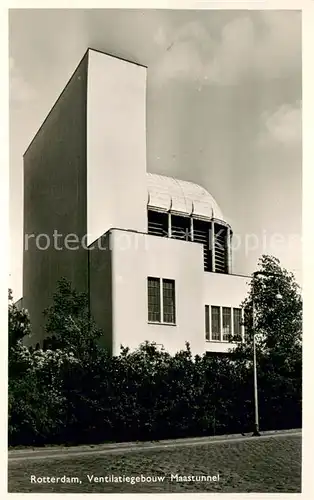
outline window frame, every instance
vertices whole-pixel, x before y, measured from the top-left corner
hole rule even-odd
[[[173,279],[165,278],[161,278],[161,292],[162,297],[161,302],[161,313],[162,323],[165,324],[175,325],[176,323],[176,305],[175,284],[175,280]],[[172,293],[172,297],[171,299],[173,302],[173,321],[167,321],[165,320],[165,316],[166,314],[170,314],[172,313],[165,312],[165,290],[168,290],[164,286],[165,283],[173,285],[170,289]]]
[[[222,306],[221,309],[222,324],[221,335],[221,341],[224,342],[230,342],[230,338],[233,338],[233,308],[228,306]],[[229,322],[229,328],[230,332],[228,335],[228,339],[224,338],[225,335],[224,330],[226,328],[225,323],[226,316],[228,318]],[[228,315],[225,314],[227,309]]]
[[[221,310],[221,306],[213,305],[211,305],[210,308],[210,341],[217,342],[221,342],[222,336],[222,321]],[[219,310],[219,334],[220,338],[218,339],[213,339],[213,326],[212,322],[213,318],[213,308],[215,308]]]
[[[176,291],[175,280],[172,278],[163,278],[151,276],[147,276],[147,312],[148,310],[147,322],[150,324],[163,325],[176,326],[177,315],[176,306]],[[150,279],[153,280],[158,280],[159,284],[159,302],[160,320],[149,320],[149,313],[148,290],[148,284]],[[174,322],[166,321],[165,322],[164,302],[164,282],[173,283],[173,316]]]
[[[241,340],[244,340],[244,333],[243,328],[244,330],[243,321],[243,308],[239,307],[234,307],[232,316],[233,316],[232,320],[233,324],[232,323],[233,333],[233,337],[238,334],[235,334],[235,311],[238,311],[239,313],[239,318],[240,320],[239,325],[240,329],[239,327],[240,332],[239,333],[239,337],[241,337]]]
[[[204,307],[205,315],[205,339],[206,341],[210,341],[211,329],[211,316],[210,312],[211,308],[210,306],[205,304],[205,309]]]
[[[161,319],[161,294],[160,281],[159,279],[155,277],[151,276],[147,277],[147,317],[149,322],[159,323]],[[153,289],[149,284],[153,282],[158,283],[158,287],[155,288],[158,289],[157,301],[158,311],[157,313],[150,311],[150,295],[149,291]],[[154,320],[150,319],[150,315],[152,315],[153,314],[158,314],[159,318],[159,320]]]
[[[227,305],[222,306],[212,305],[205,304],[205,342],[228,343],[245,342],[243,321],[243,317],[244,313],[243,308],[239,307],[235,307]],[[223,309],[231,309],[230,320],[231,340],[223,340]],[[213,331],[212,318],[213,320],[212,308],[216,308],[219,309],[219,330],[220,337],[219,339],[213,338]],[[241,340],[237,339],[233,340],[235,336],[234,331],[234,310],[240,310],[240,334]],[[209,334],[208,336],[207,329],[207,321],[209,324]]]

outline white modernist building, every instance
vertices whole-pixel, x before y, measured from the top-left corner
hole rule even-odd
[[[232,345],[230,337],[237,340],[243,336],[241,303],[247,294],[248,278],[232,274],[232,259],[231,250],[232,230],[211,194],[197,184],[147,172],[146,157],[146,67],[132,63],[89,49],[68,84],[24,155],[25,194],[24,235],[45,233],[52,235],[55,230],[64,237],[73,234],[80,242],[85,238],[86,245],[40,250],[34,243],[24,250],[24,282],[23,305],[29,309],[35,330],[34,340],[41,342],[44,337],[42,326],[41,312],[50,301],[58,279],[67,276],[76,288],[89,292],[91,314],[104,332],[103,343],[112,354],[119,354],[121,345],[136,348],[141,342],[154,341],[173,354],[190,342],[192,353],[227,352]]]

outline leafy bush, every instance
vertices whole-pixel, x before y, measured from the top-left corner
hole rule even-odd
[[[116,357],[109,357],[103,350],[92,363],[83,365],[80,361],[64,353],[60,355],[35,351],[32,355],[32,362],[23,379],[16,380],[10,385],[9,414],[9,441],[11,445],[21,444],[25,445],[63,443],[69,444],[135,440],[159,439],[244,432],[251,431],[253,420],[253,388],[251,367],[244,368],[228,357],[220,358],[204,356],[193,359],[188,347],[174,356],[158,351],[154,345],[145,344],[132,354],[126,350]],[[263,358],[260,362],[260,389],[259,393],[261,429],[301,427],[301,417],[299,373],[284,377],[270,369],[269,360]]]

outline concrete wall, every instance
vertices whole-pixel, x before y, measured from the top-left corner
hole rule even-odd
[[[166,350],[173,353],[185,347],[185,342],[189,341],[194,352],[203,352],[203,346],[203,292],[202,284],[203,276],[203,266],[202,247],[196,244],[152,236],[120,231],[112,231],[113,268],[113,314],[114,336],[113,351],[117,354],[120,349],[120,344],[134,348],[146,340],[163,344]],[[147,276],[174,279],[176,290],[176,326],[149,324],[148,319],[147,290]]]
[[[54,229],[64,236],[58,239],[58,246],[64,247],[64,237],[71,232],[82,238],[87,231],[86,218],[86,97],[87,75],[87,57],[85,57],[49,114],[24,156],[24,234],[37,236],[42,233],[50,237],[51,245],[45,250],[40,250],[33,237],[29,239],[28,249],[24,248],[23,277],[23,304],[29,311],[33,328],[32,345],[41,341],[43,336],[43,320],[42,311],[50,301],[58,279],[63,276],[68,277],[79,291],[87,290],[87,251],[82,248],[78,250],[56,250],[53,245],[53,237]],[[43,236],[38,242],[43,248],[48,242]]]
[[[108,230],[115,227],[143,231],[147,231],[147,219],[146,208],[147,202],[146,159],[146,68],[90,49],[89,53],[88,76],[87,122],[87,163],[88,167],[87,190],[88,218],[88,243],[93,242]]]
[[[205,337],[205,304],[212,305],[238,307],[246,295],[246,278],[203,272],[203,263],[202,246],[197,244],[114,229],[111,233],[112,262],[113,322],[113,354],[119,354],[121,344],[132,349],[147,340],[162,344],[167,351],[174,353],[185,347],[185,342],[189,341],[193,353],[201,354],[206,351],[227,352],[233,345],[225,342],[206,342]],[[148,322],[147,276],[174,279],[176,291],[176,325],[152,324]]]
[[[101,343],[111,354],[113,341],[112,332],[112,254],[110,246],[110,234],[108,233],[92,244],[89,248],[89,297],[91,314],[98,327],[102,329],[103,335],[101,339]]]

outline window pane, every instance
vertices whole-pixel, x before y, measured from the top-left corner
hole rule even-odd
[[[175,282],[172,280],[164,279],[163,282],[163,321],[166,323],[175,323]]]
[[[209,306],[207,305],[205,305],[205,336],[206,340],[210,340],[209,317]]]
[[[223,307],[223,339],[224,341],[228,341],[230,340],[231,332],[231,308],[225,307]]]
[[[216,340],[220,341],[221,340],[220,333],[220,307],[215,306],[211,306],[211,316],[212,324],[211,322],[212,330],[212,337],[211,335],[212,340]]]
[[[193,225],[194,229],[193,230],[193,241],[199,243],[203,244],[204,268],[205,271],[212,271],[212,255],[210,235],[211,233],[211,223],[195,219]]]
[[[226,241],[227,235],[227,230],[225,227],[215,224],[215,248],[214,246],[215,254],[215,271],[221,273],[227,273],[227,239]]]
[[[155,278],[149,277],[148,280],[148,321],[161,322],[160,299],[160,278]]]
[[[234,308],[233,311],[233,318],[234,334],[235,340],[240,339],[241,337],[241,329],[242,317],[241,312],[242,312],[240,308]]]

